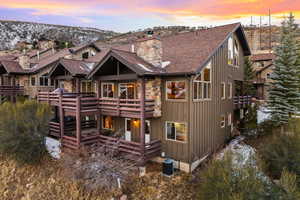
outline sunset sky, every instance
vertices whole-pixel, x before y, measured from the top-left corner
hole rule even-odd
[[[241,22],[245,24],[249,24],[252,15],[254,24],[259,24],[259,15],[263,16],[263,24],[268,22],[267,14],[270,8],[272,15],[272,22],[278,24],[284,15],[293,12],[299,23],[300,19],[300,0],[45,0],[41,1],[35,0],[0,0],[0,19],[11,20],[29,21],[56,24],[94,27],[122,32],[144,28],[163,25],[185,25],[189,26],[216,25],[237,22]]]

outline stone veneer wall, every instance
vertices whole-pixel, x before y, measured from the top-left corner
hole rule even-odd
[[[161,112],[161,100],[162,96],[161,91],[161,78],[154,78],[156,79],[148,80],[146,82],[145,86],[146,94],[145,92],[146,99],[154,99],[154,117],[161,117],[162,113]],[[141,86],[141,82],[139,79],[137,82],[138,94],[139,99],[141,94],[140,90]]]
[[[155,66],[160,66],[162,62],[162,44],[160,40],[153,38],[154,39],[149,39],[144,41],[138,42],[136,45],[136,52],[138,56],[142,58],[146,61],[154,65]]]

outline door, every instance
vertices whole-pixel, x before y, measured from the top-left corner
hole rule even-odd
[[[148,142],[149,144],[151,140],[150,136],[151,132],[150,122],[151,121],[147,120],[145,122],[145,141],[146,145]]]
[[[120,83],[119,86],[119,95],[120,99],[135,99],[136,95],[136,88],[134,83]]]
[[[132,130],[131,129],[131,119],[129,118],[125,118],[125,140],[127,141],[131,141]]]

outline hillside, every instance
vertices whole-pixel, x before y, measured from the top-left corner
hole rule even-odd
[[[11,21],[6,21],[0,20],[0,50],[5,50],[14,49],[18,42],[23,42],[32,43],[36,40],[40,40],[44,39],[51,40],[65,41],[73,43],[74,45],[78,45],[82,43],[98,40],[104,40],[113,37],[119,34],[112,31],[108,31],[94,28],[66,26],[36,23],[29,22]]]

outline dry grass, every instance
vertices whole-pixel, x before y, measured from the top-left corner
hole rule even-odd
[[[40,166],[18,166],[14,160],[1,156],[0,157],[0,199],[3,200],[84,200],[103,200],[110,199],[113,197],[120,197],[122,191],[105,191],[101,190],[93,191],[87,191],[83,189],[82,184],[67,179],[58,161],[54,161],[49,158],[44,159]],[[188,199],[195,199],[194,197],[196,189],[195,179],[190,175],[183,173],[179,173],[175,176],[171,178],[163,177],[161,174],[161,169],[159,164],[150,164],[147,168],[147,176],[133,180],[123,188],[123,193],[127,195],[128,199],[139,200],[153,200],[157,199],[162,200],[175,199],[179,199],[183,200]]]

